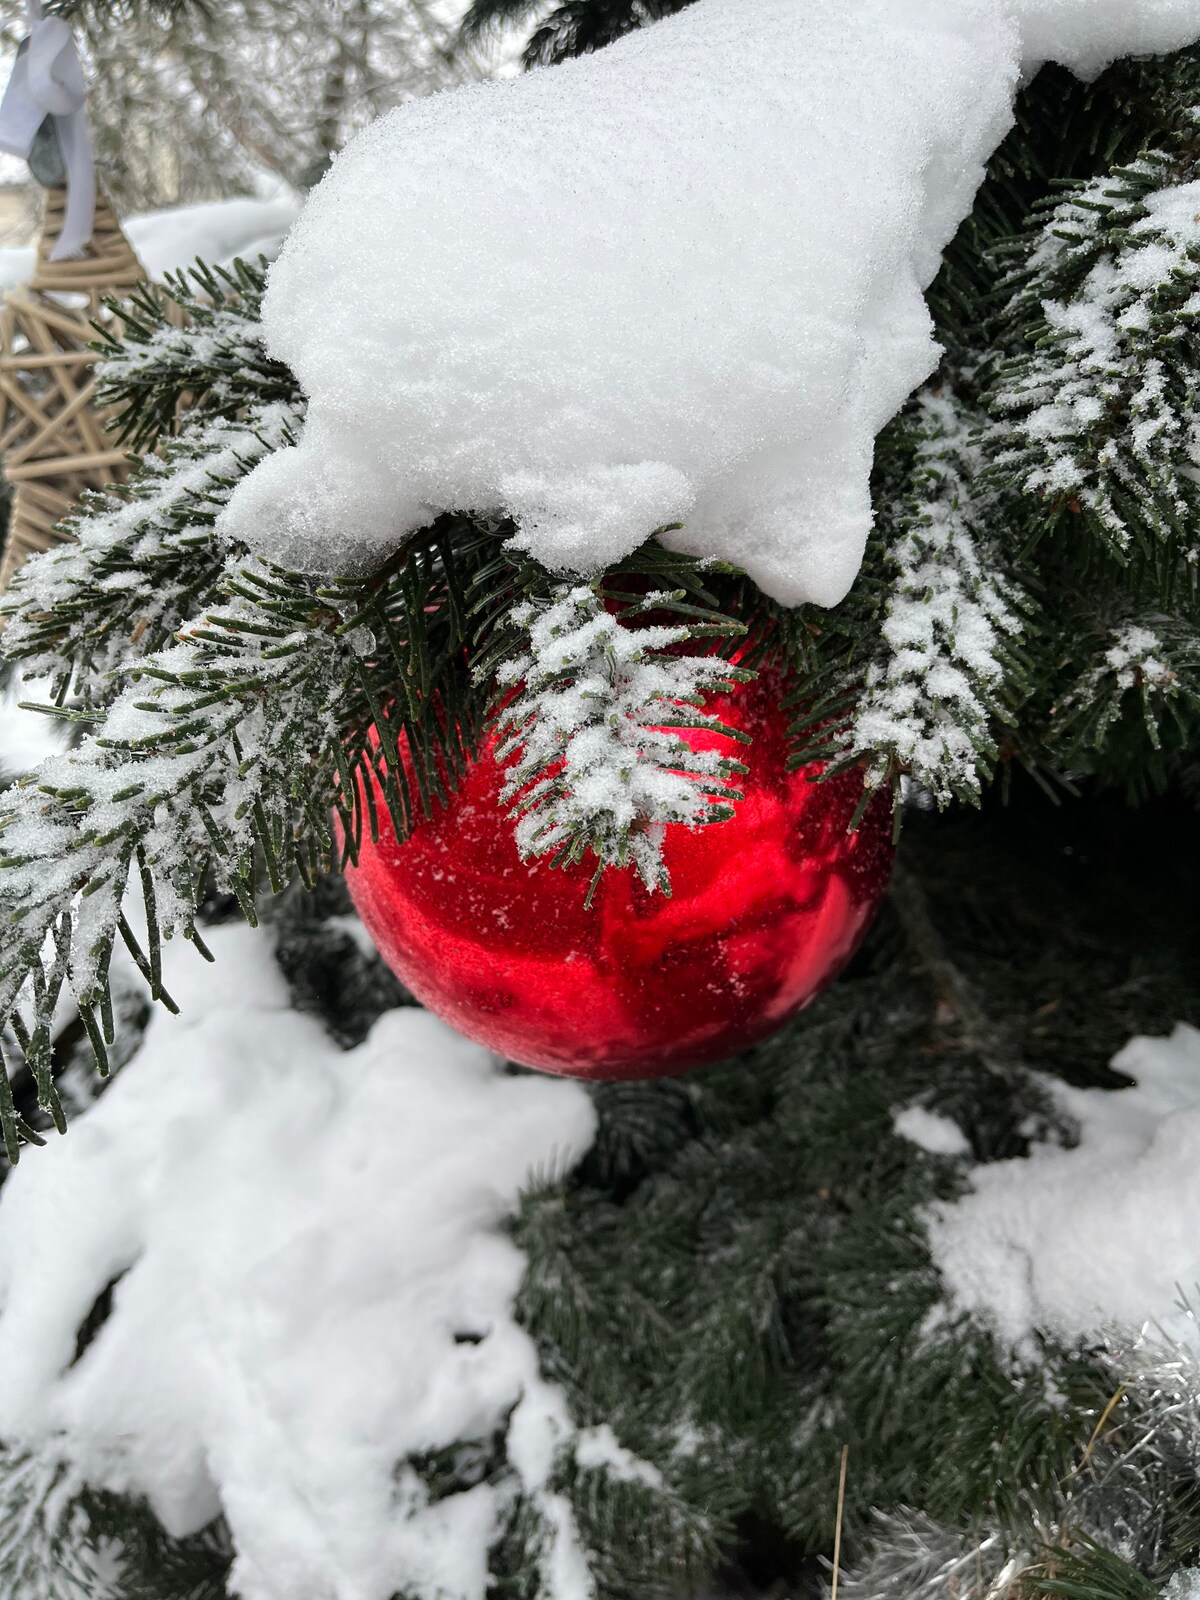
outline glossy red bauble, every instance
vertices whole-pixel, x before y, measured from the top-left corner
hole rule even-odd
[[[670,827],[664,848],[673,894],[647,891],[631,869],[606,871],[589,909],[584,907],[595,861],[561,869],[518,856],[510,814],[499,804],[503,777],[490,746],[482,751],[454,798],[398,846],[382,805],[378,844],[364,838],[358,867],[346,871],[353,902],[389,966],[419,1000],[462,1033],[519,1063],[594,1080],[665,1076],[733,1054],[774,1031],[829,984],[854,951],[883,895],[892,859],[890,807],[883,797],[872,802],[855,833],[846,830],[862,795],[861,777],[852,771],[818,784],[786,767],[786,717],[779,707],[779,681],[766,675],[708,703],[721,720],[752,735],[748,751],[722,735],[691,733],[688,739],[741,756],[750,766],[734,819],[694,829]]]

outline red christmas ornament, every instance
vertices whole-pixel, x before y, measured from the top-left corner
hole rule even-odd
[[[663,847],[673,894],[648,891],[632,869],[609,869],[586,910],[595,861],[551,869],[547,860],[523,861],[516,850],[511,816],[499,801],[504,776],[489,743],[446,808],[419,822],[406,842],[398,845],[382,804],[377,845],[364,836],[358,868],[347,868],[349,893],[386,962],[416,998],[462,1033],[514,1061],[560,1074],[593,1079],[639,1079],[670,1075],[735,1053],[776,1030],[832,981],[857,947],[884,893],[892,860],[890,808],[884,795],[872,801],[854,834],[846,830],[862,795],[861,777],[851,770],[819,784],[809,780],[821,767],[787,771],[787,717],[779,706],[779,679],[767,674],[707,703],[720,720],[753,736],[749,749],[713,732],[687,732],[688,740],[740,756],[751,768],[740,783],[745,795],[731,820],[696,828],[670,827]]]

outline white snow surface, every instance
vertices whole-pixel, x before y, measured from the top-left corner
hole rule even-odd
[[[968,1155],[971,1150],[970,1143],[956,1121],[946,1115],[934,1112],[919,1104],[913,1104],[893,1112],[893,1128],[897,1134],[929,1153],[951,1156]]]
[[[1200,1287],[1200,1030],[1181,1023],[1168,1038],[1136,1037],[1113,1058],[1113,1067],[1136,1080],[1136,1087],[1115,1091],[1054,1088],[1055,1097],[1081,1130],[1077,1148],[1034,1145],[1028,1157],[977,1166],[971,1172],[973,1193],[931,1209],[930,1232],[933,1254],[953,1304],[987,1321],[1010,1348],[1029,1349],[1036,1330],[1073,1342],[1113,1329],[1136,1329],[1155,1321],[1171,1337],[1195,1346],[1196,1322],[1181,1309],[1181,1296],[1196,1301]]]
[[[198,256],[210,264],[228,264],[238,256],[254,263],[260,254],[274,257],[300,209],[300,198],[292,189],[273,185],[264,195],[237,197],[137,214],[124,219],[122,225],[150,278],[159,280],[166,272],[190,267]],[[0,290],[17,286],[28,280],[34,270],[34,246],[0,247]]]
[[[312,402],[301,443],[264,461],[238,487],[224,515],[226,528],[275,559],[313,570],[356,570],[388,554],[406,533],[443,509],[506,510],[520,523],[516,542],[553,570],[594,574],[665,524],[683,523],[667,543],[741,565],[777,600],[835,605],[856,575],[870,522],[868,483],[875,434],[933,368],[938,355],[922,293],[977,189],[987,157],[1011,123],[1011,101],[1022,75],[1050,56],[1089,74],[1121,52],[1169,49],[1200,36],[1199,0],[709,0],[589,56],[506,82],[479,84],[400,107],[355,139],[311,198],[271,274],[263,318],[268,347],[295,369]]]
[[[505,1425],[514,1481],[534,1497],[557,1536],[546,1554],[562,1600],[586,1600],[586,1574],[567,1502],[544,1487],[557,1452],[574,1434],[562,1395],[539,1376],[534,1346],[511,1315],[524,1258],[500,1227],[532,1173],[573,1162],[591,1142],[595,1114],[583,1089],[558,1079],[503,1075],[492,1058],[416,1008],[386,1013],[363,1045],[345,1053],[292,1008],[264,933],[233,925],[211,931],[215,967],[168,945],[166,978],[183,1016],[155,1015],[139,1053],[64,1138],[25,1155],[0,1197],[0,1410],[5,1438],[60,1453],[89,1482],[146,1494],[168,1530],[181,1535],[224,1511],[238,1551],[232,1587],[247,1600],[386,1600],[397,1591],[434,1600],[481,1600],[504,1491],[485,1482],[430,1505],[405,1455],[487,1437]],[[71,1365],[78,1326],[107,1283],[121,1273],[110,1316],[79,1361]],[[625,1473],[639,1469],[612,1438],[576,1435],[585,1457]]]
[[[16,776],[31,770],[45,758],[61,751],[63,741],[60,736],[62,725],[53,719],[37,712],[23,709],[20,702],[45,702],[48,698],[48,685],[37,680],[31,683],[24,683],[19,672],[14,672],[7,685],[0,687],[0,776]]]

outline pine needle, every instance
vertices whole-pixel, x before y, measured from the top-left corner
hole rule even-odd
[[[842,1446],[840,1465],[835,1532],[831,1594],[831,1600],[837,1600],[843,1523],[849,1447],[848,1444]]]

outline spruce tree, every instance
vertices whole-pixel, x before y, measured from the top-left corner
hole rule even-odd
[[[781,608],[739,572],[646,544],[597,579],[566,584],[511,547],[512,521],[466,508],[438,517],[365,577],[295,573],[219,542],[213,523],[238,481],[303,428],[305,393],[259,336],[262,265],[196,269],[139,295],[106,341],[102,391],[141,467],[127,488],[81,505],[67,544],[28,564],[5,602],[4,656],[51,685],[49,712],[71,726],[73,745],[3,797],[0,1108],[8,1163],[67,1120],[83,1057],[119,1072],[146,1021],[110,974],[122,944],[163,1005],[162,943],[236,915],[269,921],[293,996],[347,1046],[403,994],[345,933],[338,872],[376,829],[373,778],[399,839],[448,798],[493,729],[519,754],[512,794],[534,794],[526,838],[597,871],[660,871],[644,830],[723,803],[728,772],[692,771],[640,701],[628,780],[635,821],[581,807],[561,766],[553,699],[590,668],[582,659],[542,672],[548,619],[597,620],[609,660],[638,662],[656,646],[654,690],[693,708],[732,675],[773,667],[785,678],[797,767],[817,760],[890,797],[901,853],[889,905],[850,973],[803,1017],[746,1056],[684,1081],[594,1088],[600,1133],[583,1165],[528,1192],[512,1228],[528,1262],[517,1313],[583,1427],[608,1427],[652,1472],[640,1479],[564,1454],[550,1486],[570,1504],[597,1596],[667,1595],[714,1582],[814,1593],[840,1534],[843,1590],[862,1600],[993,1595],[1185,1600],[1200,1556],[1200,1378],[1194,1352],[1165,1340],[1040,1341],[1036,1358],[1018,1359],[966,1315],[945,1315],[923,1217],[964,1190],[962,1165],[899,1137],[892,1111],[904,1102],[953,1118],[981,1163],[1071,1138],[1045,1080],[1113,1087],[1105,1061],[1130,1034],[1197,1020],[1193,802],[1200,776],[1200,655],[1195,422],[1200,237],[1169,201],[1200,178],[1200,48],[1114,64],[1088,84],[1051,65],[1033,79],[928,295],[944,357],[938,371],[876,440],[873,531],[859,578],[841,606]],[[20,1536],[0,1543],[0,1571],[17,1597],[221,1595],[232,1551],[223,1526],[171,1542],[143,1506],[57,1483],[55,1461],[0,1458],[0,1498]],[[404,1464],[433,1498],[485,1481],[509,1486],[509,1515],[489,1556],[494,1593],[551,1600],[546,1503],[519,1486],[504,1436]],[[682,8],[671,0],[472,0],[465,33],[530,24],[525,64],[549,70]],[[123,898],[130,883],[144,908],[145,937],[135,933]],[[678,774],[665,812],[648,773]],[[846,1444],[851,1465],[839,1521],[837,1463]],[[647,593],[662,627],[644,634]]]

